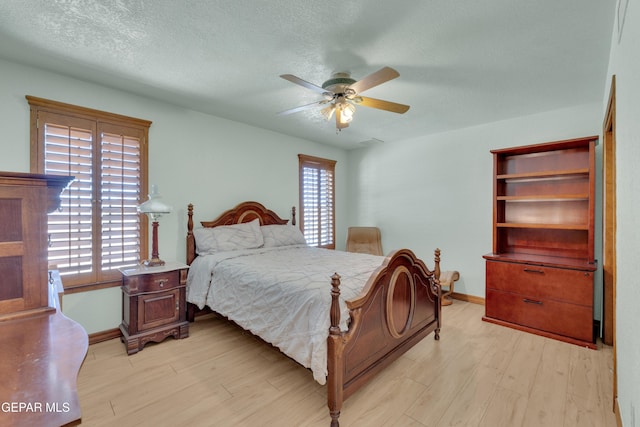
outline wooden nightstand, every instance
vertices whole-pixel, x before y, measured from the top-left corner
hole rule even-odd
[[[186,338],[189,334],[188,329],[189,325],[186,319],[186,300],[185,296],[188,265],[176,262],[167,262],[164,266],[154,267],[147,267],[143,265],[133,268],[126,268],[120,269],[123,279],[122,289],[123,293],[123,320],[119,328],[123,335],[122,340],[125,344],[129,355],[136,353],[142,350],[147,342],[159,342],[170,336],[179,339]]]

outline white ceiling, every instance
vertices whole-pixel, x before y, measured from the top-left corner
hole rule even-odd
[[[293,136],[352,149],[372,139],[388,142],[602,100],[616,0],[416,0],[408,1],[194,0],[1,0],[0,5],[0,57],[32,65]],[[320,95],[278,77],[287,72],[320,86],[335,71],[350,71],[357,80],[385,66],[399,70],[400,77],[363,93],[367,96],[410,105],[411,109],[403,115],[358,106],[352,124],[337,135],[334,122],[325,122],[318,109],[282,116],[275,113],[321,99]]]

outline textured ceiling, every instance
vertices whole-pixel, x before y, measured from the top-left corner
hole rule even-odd
[[[349,148],[359,147],[361,142],[375,139],[387,142],[602,100],[616,0],[537,0],[379,1],[221,0],[217,1],[133,0],[1,0],[0,5],[0,57],[35,66],[290,135]],[[318,94],[279,78],[279,74],[292,74],[320,86],[335,71],[349,71],[356,80],[387,65],[399,71],[400,77],[363,93],[368,96],[412,106],[404,116],[359,106],[350,127],[337,134],[333,123],[326,122],[317,108],[282,117],[275,113],[321,99]]]

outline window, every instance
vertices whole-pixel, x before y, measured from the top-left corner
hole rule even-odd
[[[336,161],[299,154],[299,180],[301,213],[300,214],[300,226],[308,245],[335,249],[335,167]]]
[[[148,130],[151,122],[27,96],[31,111],[31,169],[34,173],[75,176],[74,180],[63,193],[61,209],[48,215],[49,252],[47,261],[59,269],[66,289],[87,290],[120,285],[121,277],[118,268],[139,264],[148,252],[147,219],[137,213],[137,207],[147,190],[147,152]]]

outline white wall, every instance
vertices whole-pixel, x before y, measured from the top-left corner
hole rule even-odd
[[[344,219],[346,215],[346,151],[339,149],[245,125],[55,74],[5,61],[0,60],[0,111],[2,134],[0,141],[0,170],[29,172],[29,110],[25,95],[31,95],[153,121],[150,130],[149,168],[150,182],[157,184],[165,202],[173,206],[175,212],[160,219],[159,246],[161,259],[185,261],[186,207],[189,202],[195,205],[194,221],[212,219],[224,210],[246,200],[260,201],[283,217],[289,218],[291,206],[298,204],[298,153],[336,159],[336,208],[338,243],[344,242]],[[66,295],[62,303],[65,314],[82,324],[89,333],[116,328],[121,320],[121,296],[119,287],[105,290]]]
[[[640,275],[640,264],[637,257],[640,252],[640,174],[638,170],[640,159],[640,51],[637,44],[640,39],[640,3],[629,0],[621,35],[618,30],[624,20],[620,19],[614,26],[608,79],[604,83],[603,98],[604,112],[608,101],[611,75],[616,75],[616,156],[617,242],[616,329],[618,388],[618,400],[621,418],[625,427],[640,427],[640,335],[637,328],[640,323],[640,286],[638,282]]]
[[[383,144],[351,152],[349,156],[349,185],[350,203],[348,225],[373,225],[381,228],[384,252],[403,247],[410,248],[432,268],[435,247],[442,249],[442,268],[446,270],[458,270],[461,276],[455,287],[456,292],[485,298],[485,262],[482,255],[492,251],[492,196],[493,160],[490,149],[532,144],[601,134],[602,106],[598,103],[512,119],[406,141]],[[601,314],[597,302],[596,319]],[[596,226],[597,235],[601,228]]]

